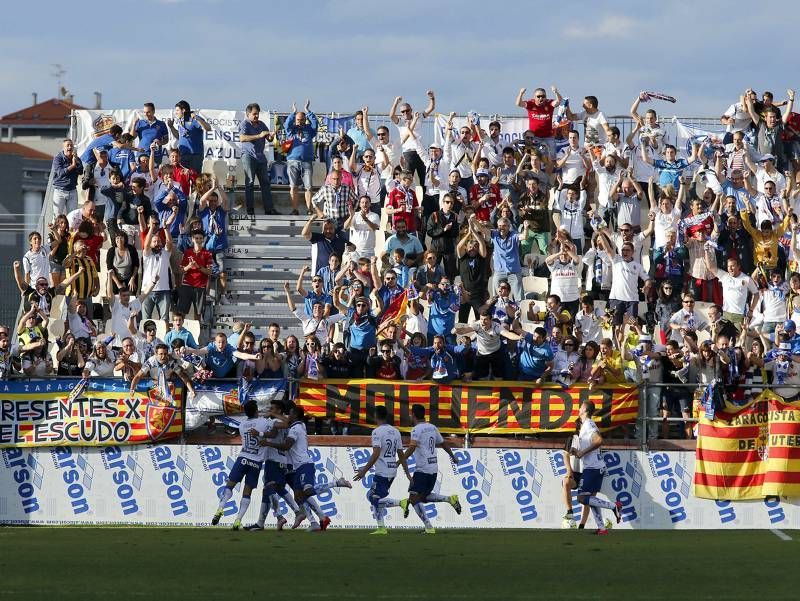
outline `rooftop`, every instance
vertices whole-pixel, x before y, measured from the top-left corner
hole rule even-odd
[[[69,127],[69,118],[71,111],[86,108],[63,99],[52,98],[25,108],[10,113],[0,118],[0,125],[10,126],[19,125],[48,126],[60,126]]]
[[[32,159],[46,160],[50,161],[53,157],[46,153],[34,149],[24,145],[12,142],[0,142],[0,155],[4,154],[19,155],[25,158]]]

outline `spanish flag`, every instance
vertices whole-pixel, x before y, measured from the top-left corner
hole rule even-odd
[[[723,411],[717,411],[713,420],[701,417],[698,427],[694,481],[694,496],[715,500],[747,500],[762,499],[767,496],[800,496],[800,402],[787,403],[773,391],[765,390],[747,406],[739,408],[728,405]]]
[[[380,323],[379,328],[388,322],[397,322],[400,316],[405,314],[408,302],[408,290],[404,289],[401,293],[394,297],[384,309],[384,310],[380,317]]]

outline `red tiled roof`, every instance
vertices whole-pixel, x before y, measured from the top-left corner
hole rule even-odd
[[[7,114],[0,119],[0,125],[60,125],[69,126],[69,115],[72,110],[82,109],[85,107],[60,99],[52,98],[35,105]]]
[[[45,160],[52,160],[53,156],[21,144],[10,142],[0,142],[0,154],[8,154],[19,155],[25,158]]]

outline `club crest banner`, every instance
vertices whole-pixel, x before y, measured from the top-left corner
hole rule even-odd
[[[0,387],[0,447],[75,446],[132,445],[165,440],[180,436],[183,426],[181,411],[183,400],[183,387],[170,385],[172,401],[166,400],[160,390],[147,381],[140,382],[134,395],[130,395],[129,384],[120,379],[97,378],[87,381],[63,379],[20,381],[4,381]]]
[[[573,432],[582,401],[591,400],[597,408],[595,418],[600,428],[606,430],[625,424],[634,423],[638,415],[639,391],[635,386],[601,386],[590,391],[586,386],[564,387],[512,381],[440,384],[377,380],[331,380],[324,382],[301,380],[299,395],[295,401],[312,417],[328,418],[341,422],[371,427],[375,425],[374,407],[384,405],[394,417],[393,424],[405,432],[411,429],[411,405],[418,403],[425,407],[427,419],[445,433],[500,434],[559,432]]]

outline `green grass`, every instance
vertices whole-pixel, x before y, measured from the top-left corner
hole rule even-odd
[[[413,531],[391,531],[388,536],[368,536],[366,531],[330,531],[319,535],[298,531],[233,532],[222,529],[98,528],[0,528],[0,598],[70,600],[171,599],[293,599],[448,600],[452,599],[511,600],[612,599],[629,600],[690,599],[739,600],[796,598],[797,576],[790,564],[800,553],[800,533],[788,532],[794,540],[782,541],[768,531],[619,531],[600,538],[587,531],[440,531],[434,536],[423,536]]]

